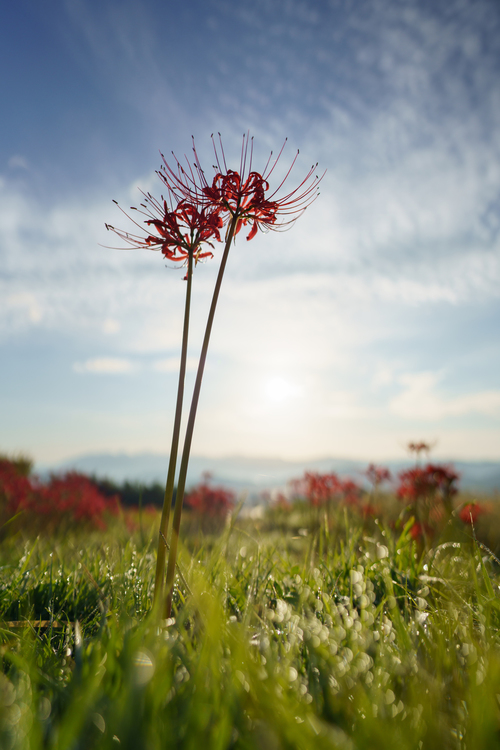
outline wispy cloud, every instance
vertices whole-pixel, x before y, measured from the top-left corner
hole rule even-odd
[[[128,359],[112,357],[100,357],[89,359],[83,362],[78,362],[74,364],[73,368],[76,373],[87,373],[111,375],[118,375],[127,374],[133,372],[136,368],[133,362]]]
[[[113,356],[90,358],[82,362],[76,362],[73,366],[73,370],[78,373],[111,374],[127,374],[140,371],[145,372],[170,373],[178,373],[180,364],[180,358],[176,356],[168,357],[151,361],[149,358],[137,357],[133,359]],[[191,373],[196,370],[199,360],[195,357],[187,357],[186,370]]]
[[[19,154],[14,154],[9,158],[7,163],[9,168],[14,169],[28,170],[29,168],[28,160],[23,156]]]
[[[170,373],[179,371],[180,363],[180,357],[170,357],[153,362],[152,369],[158,372]],[[186,363],[186,371],[195,371],[199,361],[194,357],[188,357]]]
[[[500,293],[500,250],[484,250],[471,243],[467,252],[451,243],[429,263],[407,244],[401,251],[398,262],[386,263],[383,246],[374,241],[371,260],[365,262],[349,235],[346,216],[330,238],[331,222],[322,223],[333,194],[327,191],[290,233],[257,237],[251,244],[243,239],[232,249],[212,346],[219,354],[248,361],[259,356],[272,363],[285,357],[288,362],[338,363],[347,351],[373,337],[375,325],[383,326],[387,338],[391,326],[398,327],[405,310],[437,304],[458,306],[476,302],[496,304]],[[36,329],[88,337],[95,342],[112,341],[117,353],[174,351],[179,345],[185,290],[182,269],[167,269],[159,253],[111,250],[98,246],[110,238],[101,227],[115,207],[89,199],[57,205],[45,210],[4,178],[0,193],[9,209],[0,219],[0,337],[4,339]],[[191,341],[199,347],[218,263],[217,259],[196,269]],[[353,253],[342,252],[351,243]]]
[[[36,325],[40,323],[43,316],[41,307],[34,293],[29,291],[19,291],[18,293],[8,294],[5,298],[3,311],[5,315],[5,321],[16,330],[19,327]]]
[[[438,387],[443,378],[439,373],[430,372],[414,373],[400,376],[399,381],[404,390],[390,401],[389,407],[392,412],[400,417],[425,421],[437,421],[446,417],[456,417],[468,415],[480,414],[494,418],[500,416],[500,390],[490,390],[451,397],[444,395],[440,392]]]

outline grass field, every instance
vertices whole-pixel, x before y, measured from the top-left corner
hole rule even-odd
[[[292,512],[277,511],[258,522],[234,518],[218,536],[203,536],[199,530],[184,541],[171,621],[159,620],[150,613],[155,560],[154,516],[144,516],[132,536],[118,520],[108,530],[24,539],[20,532],[3,540],[0,552],[0,631],[2,666],[0,677],[0,747],[4,750],[23,748],[130,748],[255,749],[302,748],[488,748],[500,747],[500,566],[492,551],[474,538],[473,528],[453,528],[426,550],[410,537],[411,520],[390,532],[375,518],[362,520],[343,508],[328,526],[312,523],[308,508],[295,507]]]

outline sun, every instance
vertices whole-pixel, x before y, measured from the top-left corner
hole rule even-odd
[[[269,379],[265,385],[265,394],[268,400],[276,403],[284,401],[297,394],[297,387],[281,377],[276,376]]]

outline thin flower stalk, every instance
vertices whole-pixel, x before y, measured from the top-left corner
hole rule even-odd
[[[188,259],[187,282],[182,343],[176,406],[168,470],[161,517],[160,521],[155,578],[153,606],[157,605],[161,600],[163,591],[166,557],[168,527],[173,497],[181,423],[187,356],[191,293],[193,270],[193,252],[191,252]]]
[[[186,432],[179,473],[172,526],[166,581],[165,617],[169,618],[171,614],[176,562],[183,502],[193,433],[200,393],[210,338],[221,286],[231,245],[235,232],[238,217],[234,216],[232,220],[229,229],[213,295],[205,332],[196,378]]]

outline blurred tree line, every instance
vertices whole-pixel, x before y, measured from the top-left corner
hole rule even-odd
[[[153,506],[161,509],[163,505],[165,486],[157,482],[147,484],[135,481],[127,481],[119,483],[107,478],[100,478],[92,476],[92,482],[97,486],[101,493],[107,497],[119,496],[120,502],[123,507],[140,507]],[[175,503],[176,491],[174,488],[173,504]]]

